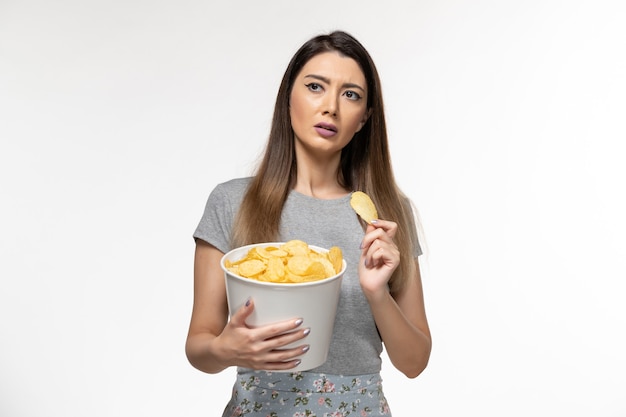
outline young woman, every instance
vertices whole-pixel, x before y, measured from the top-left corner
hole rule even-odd
[[[289,63],[278,92],[271,130],[264,157],[253,177],[236,179],[218,185],[209,196],[203,216],[194,234],[196,240],[193,311],[186,346],[187,357],[194,367],[208,373],[216,373],[235,365],[238,372],[232,395],[223,416],[298,416],[391,415],[383,392],[380,375],[383,345],[393,365],[411,379],[418,376],[426,367],[431,352],[431,339],[424,306],[418,259],[421,253],[411,203],[395,183],[389,153],[380,81],[372,58],[359,42],[347,33],[337,31],[312,38],[301,47]],[[221,257],[233,248],[253,243],[297,239],[322,247],[340,246],[349,267],[344,276],[331,345],[327,362],[311,371],[289,373],[308,349],[306,324],[296,318],[260,328],[248,328],[244,322],[254,309],[254,299],[250,300],[229,319]],[[350,193],[357,190],[367,193],[375,203],[380,219],[368,225],[360,221],[350,205]],[[280,349],[286,345],[300,340],[296,348]]]

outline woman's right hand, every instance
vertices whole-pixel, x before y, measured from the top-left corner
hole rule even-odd
[[[298,358],[309,350],[309,345],[303,343],[291,348],[285,348],[285,346],[303,339],[309,334],[310,329],[302,326],[302,319],[294,319],[263,326],[252,328],[247,325],[245,321],[252,313],[254,309],[254,303],[251,298],[234,314],[226,325],[216,341],[220,348],[222,359],[226,362],[234,365],[257,370],[287,370],[295,367],[301,362]]]

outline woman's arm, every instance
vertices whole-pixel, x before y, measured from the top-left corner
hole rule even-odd
[[[300,362],[296,358],[303,354],[305,345],[290,349],[279,349],[285,345],[304,338],[307,334],[304,329],[297,329],[303,323],[295,319],[252,329],[245,324],[245,319],[252,313],[254,306],[253,300],[239,309],[229,321],[224,274],[219,264],[223,253],[211,245],[201,240],[197,240],[194,265],[194,299],[191,319],[186,344],[186,352],[189,362],[199,370],[209,373],[217,373],[230,366],[241,366],[253,369],[281,370],[293,368]]]
[[[359,272],[361,285],[369,304],[389,357],[394,366],[408,377],[415,378],[426,368],[431,350],[431,337],[425,311],[419,265],[416,260],[415,274],[411,277],[399,293],[392,297],[387,286],[388,281],[399,262],[400,255],[393,241],[397,227],[396,223],[379,220],[376,225],[368,227],[363,243],[363,250]]]

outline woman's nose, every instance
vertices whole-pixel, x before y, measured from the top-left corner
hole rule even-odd
[[[331,94],[328,94],[325,98],[325,100],[323,104],[323,113],[324,115],[328,114],[334,117],[338,116],[337,115],[338,109],[338,99]]]

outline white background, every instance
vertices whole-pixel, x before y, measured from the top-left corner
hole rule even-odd
[[[626,7],[620,0],[436,1],[399,2],[321,0],[316,2],[159,0],[0,0],[0,415],[8,417],[149,416],[219,416],[233,381],[232,371],[210,376],[195,370],[185,361],[184,346],[192,299],[193,232],[210,191],[218,182],[250,173],[266,138],[280,77],[295,50],[312,35],[340,28],[353,33],[371,53],[381,73],[397,179],[419,208],[429,249],[422,260],[426,301],[434,342],[430,365],[418,379],[408,380],[385,361],[384,380],[391,406],[396,416],[626,416],[626,310],[624,306],[625,252],[624,141],[626,137]]]

